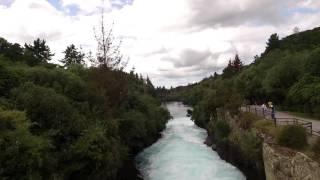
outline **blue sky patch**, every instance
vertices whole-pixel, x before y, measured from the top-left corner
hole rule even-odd
[[[12,4],[14,0],[0,0],[0,5],[4,5],[4,6],[8,7]]]
[[[78,14],[80,10],[78,6],[76,5],[69,5],[65,7],[62,7],[60,0],[47,0],[48,2],[58,10],[61,11],[63,11],[69,15],[74,16]],[[133,2],[133,0],[111,0],[112,7],[117,9],[121,9],[122,8],[126,5],[131,5]],[[14,1],[12,0],[0,0],[0,5],[2,1]]]

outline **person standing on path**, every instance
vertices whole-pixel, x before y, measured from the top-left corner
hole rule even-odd
[[[271,117],[274,121],[275,126],[276,126],[276,122],[275,113],[275,108],[272,102],[268,102],[268,104],[271,109]]]

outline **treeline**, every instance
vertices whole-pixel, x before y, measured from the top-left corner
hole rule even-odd
[[[229,61],[228,65],[223,70],[221,74],[216,73],[198,83],[171,89],[159,88],[156,90],[160,97],[165,100],[180,100],[189,105],[193,106],[192,118],[197,125],[207,129],[208,135],[206,143],[210,145],[215,144],[213,147],[223,159],[235,165],[243,171],[248,179],[264,179],[264,170],[262,156],[262,143],[261,139],[258,135],[257,131],[264,130],[271,134],[277,134],[274,125],[270,122],[261,120],[249,113],[243,113],[239,111],[239,107],[246,104],[260,104],[272,101],[277,109],[287,110],[306,113],[318,118],[320,117],[320,27],[309,31],[297,33],[282,39],[276,34],[272,34],[267,42],[266,50],[259,56],[255,56],[254,62],[249,65],[244,65],[238,55]],[[280,140],[278,143],[285,146],[291,147],[291,141],[295,142],[300,147],[304,147],[303,141],[297,141],[306,137],[306,135],[298,132],[303,128],[296,130],[289,129],[279,133]],[[316,145],[315,149],[320,145]],[[293,130],[295,135],[292,135]]]
[[[268,39],[266,50],[259,56],[255,56],[254,62],[249,65],[244,66],[237,54],[234,59],[229,61],[228,66],[223,70],[222,74],[215,73],[210,77],[204,79],[199,83],[183,87],[178,87],[171,90],[157,89],[158,93],[165,98],[174,99],[180,99],[186,103],[194,106],[193,118],[198,125],[205,127],[211,118],[216,117],[216,108],[224,108],[229,110],[230,112],[237,113],[239,107],[243,104],[260,104],[272,101],[278,109],[307,113],[320,119],[320,27],[315,29],[294,34],[279,40],[278,34],[274,34]]]
[[[118,171],[124,167],[126,161],[156,139],[170,116],[168,111],[162,107],[160,100],[156,97],[154,88],[150,80],[142,78],[132,71],[128,73],[124,72],[120,66],[120,56],[113,57],[103,52],[95,58],[97,65],[88,68],[84,64],[84,54],[73,45],[69,46],[64,53],[63,66],[52,64],[48,62],[53,55],[44,40],[37,39],[33,44],[22,46],[11,43],[0,37],[0,179],[119,179],[119,174],[126,174]]]

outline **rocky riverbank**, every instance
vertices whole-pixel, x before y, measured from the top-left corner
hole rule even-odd
[[[261,159],[257,161],[253,161],[244,155],[239,146],[235,144],[226,142],[222,143],[214,143],[217,141],[215,141],[213,136],[208,136],[205,142],[208,146],[212,147],[213,150],[217,152],[222,159],[235,166],[243,172],[248,180],[264,180],[265,178],[265,174],[262,157],[262,153],[261,155]]]

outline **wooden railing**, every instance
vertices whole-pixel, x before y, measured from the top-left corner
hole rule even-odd
[[[313,130],[312,122],[296,118],[282,118],[272,117],[272,110],[267,108],[264,108],[256,106],[243,106],[242,108],[241,106],[241,111],[253,113],[258,116],[262,117],[269,120],[273,120],[275,126],[288,125],[299,125],[305,128],[309,134],[315,136],[319,136],[320,138],[320,132],[318,131]]]
[[[254,106],[245,106],[241,108],[242,111],[249,112],[253,113],[261,117],[268,119],[272,119],[272,110],[267,108],[265,108]]]

